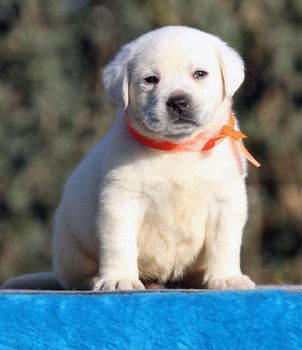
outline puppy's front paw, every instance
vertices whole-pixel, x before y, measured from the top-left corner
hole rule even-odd
[[[207,284],[207,288],[210,289],[215,289],[219,290],[226,289],[254,289],[255,287],[255,283],[246,275],[241,275],[237,276],[234,276],[229,278],[223,279],[217,279],[209,280]]]
[[[100,279],[95,282],[93,287],[93,291],[106,290],[106,291],[115,290],[140,290],[145,289],[145,288],[142,282],[138,280],[126,279]]]

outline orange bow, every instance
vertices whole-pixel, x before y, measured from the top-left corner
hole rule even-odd
[[[201,151],[205,151],[209,150],[218,144],[222,141],[227,137],[231,138],[234,144],[251,163],[258,168],[262,165],[251,155],[242,142],[241,139],[248,138],[245,134],[241,132],[234,129],[235,124],[235,120],[232,113],[230,113],[230,117],[229,120],[228,125],[224,125],[220,131],[219,136],[215,138],[210,139],[204,146]]]
[[[251,163],[257,167],[260,167],[260,163],[256,161],[248,151],[241,140],[248,137],[243,133],[234,129],[235,125],[235,120],[231,111],[228,123],[222,127],[218,136],[207,141],[205,145],[202,145],[204,141],[202,135],[197,135],[195,138],[179,144],[168,141],[162,140],[155,140],[147,137],[141,134],[135,129],[131,125],[129,117],[126,110],[125,118],[128,129],[134,138],[138,141],[146,146],[156,149],[168,151],[207,151],[211,149],[222,141],[227,137],[230,137],[234,144]]]

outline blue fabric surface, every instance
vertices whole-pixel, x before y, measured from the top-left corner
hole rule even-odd
[[[212,292],[188,293],[176,292],[166,293],[156,292],[113,294],[0,294],[0,349],[99,349],[137,350],[160,349],[220,349],[235,350],[239,349],[258,350],[264,349],[273,350],[302,349],[302,293],[281,291],[249,291],[247,292]]]

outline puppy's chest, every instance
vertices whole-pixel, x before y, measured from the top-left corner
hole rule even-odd
[[[143,224],[139,233],[138,241],[139,251],[139,266],[140,274],[145,278],[160,280],[177,279],[182,273],[186,266],[189,266],[199,253],[202,247],[205,235],[206,225],[208,213],[208,204],[213,195],[212,191],[200,181],[191,177],[187,178],[179,173],[171,175],[168,170],[165,175],[159,176],[154,176],[152,183],[145,187],[143,193],[146,210]]]
[[[162,232],[171,233],[175,239],[181,239],[196,235],[196,232],[201,232],[206,216],[207,208],[210,201],[214,200],[215,194],[213,187],[209,182],[205,181],[204,177],[196,171],[190,173],[190,169],[175,169],[171,168],[155,174],[149,184],[145,184],[143,191],[144,200],[146,207],[146,218],[145,222],[150,224],[150,229]]]
[[[162,162],[154,166],[148,171],[149,175],[145,182],[142,183],[142,188],[148,207],[165,207],[166,209],[173,208],[173,211],[177,213],[190,211],[196,205],[201,205],[206,202],[215,195],[217,188],[221,186],[222,180],[220,171],[213,172],[210,168],[203,166],[201,161],[196,161],[186,162],[176,158],[174,161]]]

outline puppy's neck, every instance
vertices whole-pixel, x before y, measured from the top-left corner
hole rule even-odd
[[[121,108],[118,112],[118,117],[120,123],[121,121],[124,125],[125,116],[125,112],[127,114],[129,121],[130,126],[144,137],[151,139],[157,142],[160,141],[173,143],[178,144],[183,144],[192,140],[197,137],[205,142],[210,138],[218,134],[223,124],[227,124],[232,108],[232,101],[229,99],[224,99],[217,109],[213,113],[211,119],[203,127],[198,129],[190,135],[180,138],[176,136],[175,137],[171,136],[172,137],[165,136],[160,133],[156,133],[147,128],[141,121],[141,118],[137,116],[137,112],[130,107],[129,105],[126,110]]]
[[[156,149],[158,150],[179,152],[182,151],[195,151],[195,152],[207,150],[215,146],[209,146],[209,141],[214,140],[213,138],[209,140],[205,138],[204,133],[202,132],[178,143],[165,140],[150,138],[139,132],[132,124],[128,111],[125,111],[125,115],[124,119],[129,132],[138,142],[150,148]],[[235,124],[235,120],[231,111],[229,113],[229,118],[227,124],[230,128],[233,128]],[[219,135],[217,139],[221,140],[224,138]]]
[[[215,137],[208,138],[207,140],[203,132],[185,141],[179,143],[175,143],[165,140],[157,140],[146,136],[142,134],[131,124],[131,120],[128,112],[126,109],[124,116],[125,122],[129,132],[136,140],[147,147],[163,151],[184,152],[188,151],[195,152],[201,152],[210,150],[221,142],[226,138],[229,138],[233,143],[248,160],[257,167],[261,165],[252,156],[245,147],[240,140],[248,137],[237,129],[235,119],[231,110],[229,110],[227,123],[223,123]]]

